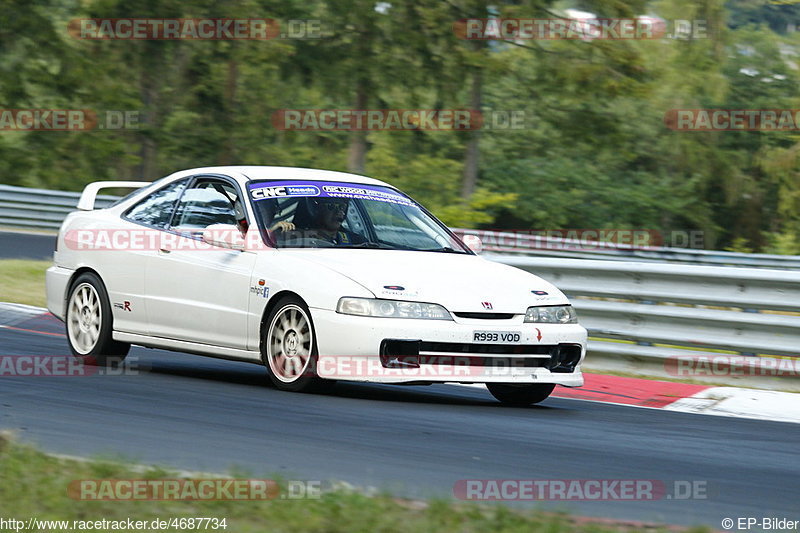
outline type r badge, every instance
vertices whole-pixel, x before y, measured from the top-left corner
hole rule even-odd
[[[125,301],[121,303],[114,303],[113,305],[115,309],[131,312],[132,310],[130,306],[131,306],[131,302],[129,301]]]

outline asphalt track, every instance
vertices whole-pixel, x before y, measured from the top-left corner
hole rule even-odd
[[[718,529],[722,517],[781,517],[800,520],[800,461],[797,454],[800,425],[765,421],[678,413],[567,399],[552,398],[533,408],[501,407],[485,390],[453,386],[407,387],[341,383],[328,395],[285,394],[266,385],[264,370],[259,366],[134,347],[129,358],[139,373],[119,376],[59,377],[0,377],[0,427],[15,429],[23,440],[35,443],[48,451],[79,456],[120,455],[135,461],[210,472],[223,472],[235,465],[259,477],[278,474],[292,480],[343,480],[356,485],[376,487],[405,497],[452,496],[453,484],[462,479],[633,479],[701,481],[708,485],[707,499],[683,500],[517,503],[569,510],[582,515],[681,524],[706,524]],[[0,328],[0,355],[66,355],[68,350],[61,323],[47,314],[17,322],[12,328]]]
[[[52,260],[54,250],[56,242],[56,235],[50,235],[22,233],[0,230],[0,259],[25,259]]]

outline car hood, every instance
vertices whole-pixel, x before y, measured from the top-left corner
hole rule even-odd
[[[484,259],[478,256],[462,254],[389,250],[321,249],[285,249],[280,251],[325,266],[361,284],[378,298],[437,303],[443,305],[452,312],[493,312],[522,314],[529,306],[566,304],[568,299],[555,286],[534,275],[519,269]]]

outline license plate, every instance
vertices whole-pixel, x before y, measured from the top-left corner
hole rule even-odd
[[[500,344],[519,344],[522,339],[520,332],[502,332],[480,331],[473,331],[473,342]]]

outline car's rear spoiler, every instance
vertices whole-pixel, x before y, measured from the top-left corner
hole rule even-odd
[[[88,184],[84,189],[77,205],[77,209],[82,210],[89,211],[93,210],[96,198],[99,190],[109,188],[140,188],[151,184],[150,182],[134,181],[101,181]]]

